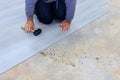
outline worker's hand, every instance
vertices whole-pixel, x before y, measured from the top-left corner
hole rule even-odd
[[[31,32],[31,30],[34,30],[34,21],[32,20],[27,20],[27,21],[24,28],[25,30],[25,32]]]
[[[68,31],[70,27],[70,22],[64,21],[60,24],[60,26],[62,29],[62,31]]]

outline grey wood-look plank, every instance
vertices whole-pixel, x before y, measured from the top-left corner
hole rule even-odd
[[[51,45],[57,41],[61,40],[62,39],[75,31],[79,29],[85,25],[99,17],[107,12],[106,10],[100,8],[96,8],[96,9],[89,13],[85,15],[80,16],[78,17],[82,20],[79,22],[78,23],[79,18],[78,21],[76,18],[76,22],[74,19],[74,22],[71,27],[71,29],[67,32],[62,33],[58,27],[57,29],[58,24],[51,24],[50,26],[43,29],[43,33],[40,36],[36,37],[32,35],[28,34],[30,35],[24,33],[20,30],[16,31],[18,30],[14,31],[14,36],[13,36],[9,39],[8,40],[13,42],[12,43],[12,44],[7,43],[7,40],[6,41],[7,44],[6,45],[2,44],[1,45],[7,48],[3,48],[0,52],[1,53],[5,53],[7,54],[2,54],[0,57],[1,61],[0,62],[0,73],[2,73],[7,70],[11,68],[21,62],[29,58],[37,53],[42,50]],[[87,16],[88,14],[92,14],[88,16]],[[18,33],[19,31],[19,35]],[[10,45],[7,45],[8,44]]]
[[[48,26],[49,25],[44,25],[40,23],[36,23],[39,24],[41,26],[43,31],[42,34],[36,37],[31,34],[33,33],[28,34],[23,32],[20,28],[24,23],[26,19],[26,18],[23,12],[24,12],[24,7],[20,7],[12,8],[10,9],[14,12],[10,12],[10,14],[6,13],[10,11],[9,9],[4,12],[0,14],[5,15],[8,15],[12,17],[9,17],[5,16],[3,20],[1,20],[0,25],[2,29],[0,29],[1,34],[0,35],[0,70],[0,74],[8,70],[14,66],[20,63],[34,55],[40,51],[48,47],[58,41],[64,38],[77,30],[78,30],[82,27],[96,19],[108,12],[109,11],[100,7],[99,6],[103,4],[107,0],[102,0],[100,4],[99,2],[98,5],[96,0],[95,3],[91,2],[89,1],[91,0],[85,0],[86,1],[81,3],[78,3],[77,6],[76,13],[72,23],[71,28],[70,30],[66,32],[62,32],[59,27],[59,24],[55,22],[54,22]],[[17,12],[17,15],[13,15],[11,14],[16,14]],[[19,9],[21,10],[17,10],[17,8]],[[6,3],[7,1],[3,2]],[[84,0],[82,0],[80,1],[84,1]],[[11,0],[7,0],[9,1]],[[15,13],[14,11],[15,9]],[[36,18],[35,19],[36,21]]]

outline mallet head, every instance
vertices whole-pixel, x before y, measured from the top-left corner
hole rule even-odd
[[[33,33],[36,37],[37,36],[43,31],[40,29],[35,30]]]

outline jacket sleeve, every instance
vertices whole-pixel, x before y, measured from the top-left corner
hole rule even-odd
[[[33,20],[34,11],[36,2],[38,1],[36,0],[25,0],[25,7],[26,15],[28,20]]]
[[[66,21],[71,22],[74,16],[76,4],[76,0],[65,0],[66,8]]]

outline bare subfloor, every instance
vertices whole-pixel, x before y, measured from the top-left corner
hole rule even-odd
[[[0,76],[0,80],[120,80],[120,0],[113,0],[106,4],[105,5],[106,8],[110,9],[111,12],[83,28],[68,37],[63,40],[58,42],[52,46],[45,50],[44,50],[35,56],[18,65],[7,72],[1,75]]]

